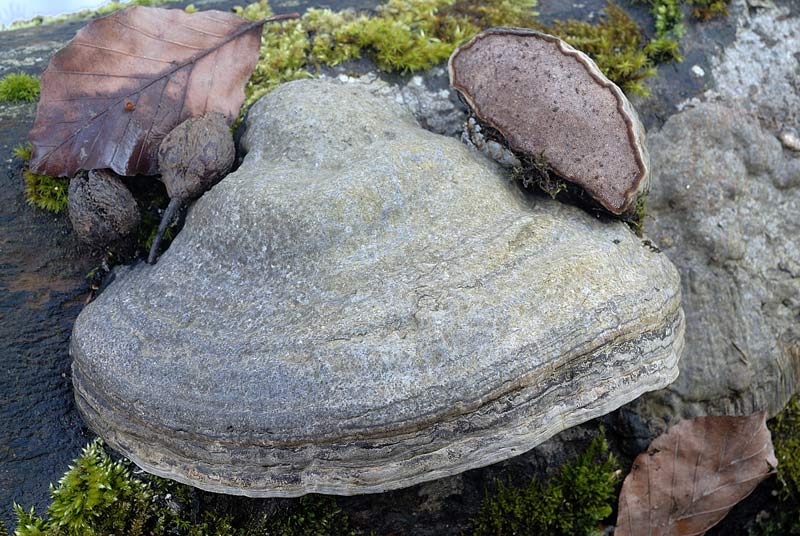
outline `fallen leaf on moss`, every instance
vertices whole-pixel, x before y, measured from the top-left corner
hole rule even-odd
[[[233,14],[217,11],[205,11],[192,14],[177,10],[137,6],[120,10],[91,22],[81,29],[72,41],[54,55],[41,78],[41,95],[34,127],[28,136],[33,145],[31,172],[53,176],[72,176],[79,170],[110,168],[121,175],[153,174],[157,173],[157,149],[162,138],[176,125],[188,118],[214,111],[223,113],[230,123],[234,120],[244,99],[244,87],[257,61],[264,21],[249,22]]]
[[[636,458],[631,472],[624,481],[620,497],[615,536],[662,535],[679,536],[700,535],[719,522],[734,505],[749,495],[762,480],[774,473],[777,463],[764,411],[747,416],[701,417],[679,423],[654,440],[646,451]]]

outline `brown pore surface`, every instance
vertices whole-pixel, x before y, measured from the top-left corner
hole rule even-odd
[[[55,54],[42,77],[42,91],[34,127],[28,136],[33,144],[32,172],[55,176],[71,176],[80,169],[110,168],[122,175],[157,174],[157,149],[164,136],[185,119],[212,111],[222,112],[230,123],[237,116],[244,97],[243,89],[258,59],[263,21],[250,22],[232,14],[218,11],[206,11],[190,14],[177,10],[136,6],[121,10],[93,21],[80,30],[67,46]]]
[[[691,536],[703,534],[722,519],[734,505],[749,495],[762,480],[773,474],[778,462],[774,453],[770,432],[766,425],[766,413],[760,412],[747,416],[707,416],[681,422],[654,440],[646,451],[640,454],[634,462],[631,472],[624,481],[619,502],[619,510],[615,535],[620,536]]]
[[[480,34],[454,52],[450,60],[450,83],[463,95],[478,118],[499,131],[514,152],[536,158],[544,158],[558,176],[579,185],[611,212],[619,214],[629,207],[646,172],[632,123],[639,120],[628,116],[626,109],[629,105],[619,89],[603,76],[591,60],[554,37],[531,30],[498,28]]]

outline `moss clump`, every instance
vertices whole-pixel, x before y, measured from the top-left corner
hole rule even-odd
[[[554,200],[561,194],[569,191],[568,183],[554,173],[550,164],[542,154],[535,157],[524,158],[522,162],[522,166],[512,169],[511,177],[517,180],[521,180],[524,187],[529,188],[535,187],[547,194]]]
[[[689,4],[692,8],[692,14],[697,20],[706,21],[719,17],[723,17],[728,15],[728,7],[731,0],[689,0]]]
[[[27,161],[32,158],[32,144],[29,142],[18,144],[13,150],[14,157],[20,160]]]
[[[777,475],[777,481],[778,485],[776,507],[769,517],[761,520],[750,532],[751,536],[767,536],[800,535],[800,399],[796,396],[789,403],[782,412],[768,423],[771,433],[776,456],[778,460]]]
[[[266,26],[259,61],[247,87],[245,109],[280,83],[311,76],[323,65],[334,66],[348,60],[368,56],[384,71],[405,72],[422,70],[444,62],[456,47],[484,29],[495,26],[510,26],[535,28],[558,36],[592,57],[604,73],[628,93],[646,95],[647,90],[642,81],[655,73],[654,66],[659,63],[679,59],[677,41],[667,33],[658,31],[656,39],[648,40],[634,20],[615,4],[609,3],[604,17],[596,24],[577,21],[563,21],[547,27],[536,22],[536,0],[389,0],[376,9],[374,14],[360,13],[350,10],[335,12],[328,9],[310,9],[299,19]],[[235,9],[243,17],[256,20],[270,16],[272,12],[266,0]]]
[[[480,2],[465,0],[390,0],[377,8],[375,14],[358,13],[351,10],[336,12],[326,9],[310,9],[299,19],[266,26],[259,61],[248,85],[246,107],[280,83],[310,76],[322,65],[334,66],[348,60],[369,55],[382,70],[405,72],[425,69],[445,61],[456,47],[484,28],[498,25],[529,26],[534,22],[536,0],[484,0]],[[235,10],[243,17],[256,20],[270,16],[272,12],[267,2],[263,0]]]
[[[23,73],[11,73],[0,79],[0,101],[13,103],[28,102],[33,102],[38,99],[40,91],[40,82],[36,77]]]
[[[618,479],[617,462],[609,452],[605,437],[601,432],[600,436],[591,442],[585,452],[576,459],[565,464],[549,482],[543,484],[534,479],[526,486],[517,488],[500,482],[496,491],[484,499],[477,517],[473,521],[474,535],[492,535],[507,534],[539,536],[545,534],[552,536],[564,535],[577,536],[598,533],[598,523],[612,514]]]
[[[153,6],[165,3],[174,2],[179,0],[131,0],[127,2],[113,1],[96,9],[84,9],[76,12],[53,16],[36,16],[31,19],[22,21],[16,21],[6,26],[0,26],[0,31],[18,29],[84,19],[105,15],[117,10],[134,5]]]
[[[639,0],[649,5],[651,14],[654,20],[656,39],[678,39],[682,37],[685,31],[682,5],[688,5],[694,18],[702,21],[706,21],[716,17],[728,15],[729,0]]]
[[[54,177],[36,174],[26,168],[22,171],[24,183],[24,194],[27,202],[35,207],[55,213],[60,213],[67,209],[68,201],[69,178],[61,177]],[[27,162],[32,156],[32,146],[28,141],[15,147],[12,152],[16,158]]]
[[[309,496],[290,502],[290,506],[270,515],[261,515],[246,519],[236,519],[233,515],[206,507],[196,516],[192,515],[192,503],[198,500],[198,492],[191,487],[148,475],[142,479],[132,475],[132,465],[126,461],[113,461],[105,450],[100,440],[95,440],[86,447],[56,486],[51,487],[52,502],[44,517],[15,504],[14,508],[17,518],[16,536],[106,536],[110,535],[141,536],[334,536],[355,534],[349,527],[349,520],[331,497]],[[0,535],[5,533],[0,525]]]
[[[643,81],[656,73],[655,65],[668,61],[679,60],[678,42],[671,38],[664,36],[648,41],[644,36],[640,27],[623,9],[610,1],[602,18],[595,24],[575,20],[557,21],[551,26],[540,26],[541,30],[559,37],[568,43],[591,57],[605,75],[619,86],[626,94],[646,96],[649,92]]]
[[[654,18],[655,32],[657,37],[670,37],[681,38],[685,31],[683,24],[683,14],[681,9],[681,5],[686,0],[642,0],[649,5],[651,13]]]
[[[636,200],[632,208],[631,208],[622,216],[622,220],[630,226],[637,236],[641,238],[644,232],[645,222],[647,214],[647,195],[642,193]]]
[[[102,536],[110,534],[126,534],[132,536],[147,534],[145,527],[153,504],[151,492],[147,484],[130,477],[130,470],[126,465],[111,460],[98,440],[85,447],[81,455],[63,476],[57,486],[51,486],[52,503],[48,508],[46,518],[38,517],[32,509],[28,512],[18,505],[14,505],[18,520],[16,536]]]
[[[25,184],[24,193],[28,203],[41,209],[56,213],[60,213],[66,210],[68,201],[67,197],[69,185],[69,179],[61,177],[54,177],[36,174],[27,169],[23,170],[23,176]]]
[[[338,507],[334,499],[328,496],[309,495],[303,497],[298,500],[295,508],[284,513],[274,520],[262,522],[260,535],[267,536],[273,534],[285,536],[354,536],[358,533],[350,528],[347,515]]]
[[[442,0],[390,0],[377,8],[375,15],[347,11],[335,12],[328,9],[311,9],[301,18],[266,27],[260,59],[248,87],[247,106],[280,83],[309,76],[322,65],[334,66],[347,60],[369,55],[382,70],[406,72],[425,69],[445,61],[456,47],[484,28],[496,25],[530,26],[534,19],[535,0],[487,0],[478,3],[466,1]],[[272,14],[268,4],[264,0],[236,10],[240,15],[252,19],[260,19]]]

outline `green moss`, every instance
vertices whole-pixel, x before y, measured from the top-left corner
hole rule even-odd
[[[36,174],[25,168],[22,173],[24,182],[24,194],[28,203],[38,208],[55,213],[60,213],[67,209],[68,199],[69,179],[64,177],[54,177]],[[13,153],[16,158],[27,162],[32,156],[32,146],[30,142],[20,144],[13,149]]]
[[[750,530],[750,535],[769,536],[792,535],[800,535],[800,399],[796,395],[787,405],[782,412],[768,423],[771,433],[776,456],[778,461],[776,507],[769,517],[761,520],[754,529]]]
[[[800,506],[800,399],[795,396],[789,403],[785,409],[774,419],[770,423],[776,455],[779,463],[778,468],[778,479],[782,488],[782,498]]]
[[[624,10],[612,3],[607,6],[604,16],[595,24],[573,20],[557,22],[549,27],[536,22],[536,0],[389,0],[371,14],[348,11],[335,12],[328,9],[311,9],[299,19],[266,25],[259,61],[247,86],[245,109],[280,83],[313,76],[322,65],[335,66],[345,61],[365,56],[370,57],[383,71],[404,72],[423,70],[444,62],[456,47],[484,29],[495,26],[531,27],[555,34],[592,57],[607,76],[629,94],[647,95],[644,79],[655,74],[654,66],[659,63],[679,59],[678,44],[673,35],[662,31],[652,40],[647,39],[639,26]],[[243,17],[257,21],[273,13],[267,2],[263,0],[235,10]],[[656,23],[675,29],[669,20],[662,17]]]
[[[212,507],[205,508],[195,518],[193,504],[197,502],[199,492],[191,487],[148,475],[141,477],[133,476],[131,462],[112,460],[98,439],[87,446],[60,480],[57,486],[51,486],[52,501],[44,517],[15,504],[14,508],[17,518],[16,536],[106,536],[110,535],[141,536],[328,536],[353,535],[347,517],[330,497],[310,496],[286,502],[288,506],[268,515],[256,515],[251,518],[239,519],[230,514]]]
[[[601,71],[627,94],[645,96],[649,93],[644,81],[656,73],[655,64],[678,59],[678,42],[667,38],[662,38],[648,41],[637,23],[621,8],[610,1],[602,18],[595,24],[576,20],[558,21],[551,26],[541,26],[542,30],[557,36],[588,55],[596,62]]]
[[[24,28],[72,21],[91,18],[108,14],[112,12],[126,7],[135,5],[154,6],[165,3],[174,2],[179,0],[131,0],[127,2],[114,1],[95,9],[85,9],[72,13],[53,16],[37,16],[27,20],[14,22],[4,27],[0,25],[0,31],[14,30]]]
[[[17,527],[15,531],[15,536],[45,536],[49,534],[48,528],[46,522],[41,518],[36,515],[33,507],[28,511],[24,510],[20,505],[14,503],[13,507],[17,518]]]
[[[338,506],[335,500],[331,496],[309,495],[301,498],[297,501],[294,507],[284,512],[273,520],[264,520],[260,528],[262,535],[277,534],[284,536],[348,536],[358,534],[350,527],[348,517]]]
[[[551,536],[565,535],[576,536],[596,533],[599,522],[611,515],[616,496],[618,476],[615,459],[609,452],[603,433],[592,441],[585,452],[576,459],[565,464],[551,480],[544,484],[534,479],[527,486],[515,487],[499,482],[496,490],[485,498],[473,523],[475,535],[492,535],[509,534],[538,536],[544,534]]]
[[[534,22],[536,0],[486,0],[479,2],[464,0],[390,0],[378,7],[374,14],[359,13],[350,10],[335,12],[328,9],[310,9],[299,19],[266,26],[259,61],[248,85],[245,108],[282,82],[309,77],[323,65],[334,66],[351,59],[369,56],[381,70],[400,72],[419,71],[444,62],[456,47],[483,29],[496,25],[529,26]],[[243,17],[256,20],[270,16],[272,12],[267,2],[263,0],[235,10]]]
[[[728,7],[731,0],[688,0],[689,5],[692,7],[692,15],[697,19],[703,21],[710,20],[714,18],[723,17],[728,15]]]
[[[52,501],[45,518],[36,516],[32,508],[29,513],[18,505],[14,505],[18,520],[16,536],[103,536],[111,534],[123,534],[134,536],[147,534],[145,528],[151,512],[153,496],[148,485],[131,477],[129,467],[125,464],[111,460],[98,440],[86,446],[80,456],[59,481],[58,486],[51,486]]]
[[[525,187],[535,187],[548,194],[551,198],[556,199],[560,194],[569,191],[569,186],[565,181],[553,173],[551,166],[543,154],[533,158],[527,158],[522,162],[522,166],[514,168],[511,173],[512,178],[523,181],[522,182]]]
[[[25,142],[16,146],[13,150],[14,157],[21,160],[26,161],[30,160],[32,156],[32,144],[29,142]]]
[[[656,36],[660,37],[673,36],[678,38],[682,37],[685,31],[683,24],[683,14],[680,6],[682,2],[679,0],[647,0],[651,7],[651,13],[655,20],[655,28]]]
[[[633,206],[628,212],[622,216],[622,220],[628,224],[638,237],[642,237],[644,232],[645,222],[647,214],[647,195],[639,195]]]
[[[24,193],[28,203],[41,209],[56,213],[63,212],[67,207],[67,198],[69,183],[69,179],[61,177],[53,177],[33,173],[26,168],[23,172],[23,176],[25,184]]]
[[[649,5],[651,14],[654,19],[656,39],[672,38],[677,39],[682,37],[685,32],[683,11],[681,7],[685,5],[690,8],[693,16],[699,20],[706,21],[716,17],[727,15],[730,0],[639,0]]]
[[[5,76],[0,80],[0,101],[13,103],[26,102],[35,102],[38,98],[40,91],[40,82],[36,77],[23,73],[13,73]]]

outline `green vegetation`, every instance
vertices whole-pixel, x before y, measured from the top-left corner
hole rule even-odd
[[[57,486],[51,486],[51,496],[53,500],[47,511],[47,519],[37,516],[32,508],[29,512],[18,505],[13,505],[19,519],[15,536],[76,536],[80,535],[97,536],[119,533],[134,536],[146,534],[145,529],[153,503],[153,495],[148,485],[143,482],[130,478],[130,468],[123,463],[112,461],[97,440],[87,446],[79,457],[60,480]]]
[[[37,100],[40,92],[40,82],[36,77],[23,73],[13,73],[5,76],[0,80],[0,101],[13,103],[28,102],[33,102]]]
[[[389,0],[372,14],[349,11],[334,12],[328,9],[311,9],[300,18],[266,26],[259,61],[247,87],[245,109],[263,95],[282,82],[310,77],[323,65],[334,66],[347,60],[368,56],[384,71],[410,72],[426,69],[445,61],[456,47],[484,29],[494,26],[511,26],[535,28],[557,35],[592,57],[607,76],[630,94],[647,95],[643,80],[655,73],[654,66],[659,63],[679,59],[677,41],[665,34],[649,41],[633,19],[615,4],[609,3],[604,17],[596,24],[577,21],[560,21],[549,27],[536,22],[535,0]],[[270,16],[272,12],[266,0],[235,9],[243,17],[256,20]]]
[[[648,5],[655,21],[656,39],[678,39],[682,37],[685,31],[683,14],[681,6],[686,5],[690,7],[693,17],[699,20],[706,21],[719,16],[726,16],[728,12],[728,5],[731,0],[640,0]]]
[[[652,44],[647,42],[638,26],[625,11],[615,4],[609,2],[604,17],[596,24],[573,20],[557,21],[550,27],[543,26],[539,29],[557,36],[576,48],[584,52],[594,60],[602,72],[629,94],[647,95],[648,91],[643,82],[644,79],[655,74],[654,64],[658,61],[673,59],[659,53],[650,52],[663,49],[666,45],[660,43]],[[673,46],[677,51],[677,41]]]
[[[14,506],[18,521],[15,536],[106,536],[115,534],[129,536],[329,536],[356,534],[350,529],[347,517],[330,497],[308,496],[292,502],[292,506],[269,515],[256,516],[252,519],[238,520],[230,515],[206,508],[195,520],[189,511],[197,490],[164,479],[148,476],[146,480],[133,476],[130,461],[112,461],[100,440],[95,440],[86,447],[57,485],[51,487],[52,503],[43,517],[16,504]],[[6,534],[5,529],[0,526],[0,534]]]
[[[0,31],[14,30],[24,28],[96,17],[108,14],[115,11],[126,7],[138,5],[147,6],[155,6],[160,4],[179,1],[177,0],[131,0],[127,2],[113,1],[96,9],[85,9],[77,12],[54,16],[37,16],[25,21],[16,21],[4,27],[0,26]]]
[[[54,177],[36,174],[25,168],[23,175],[25,186],[24,193],[28,203],[41,209],[55,213],[60,213],[67,209],[67,197],[69,185],[69,179],[64,177]]]
[[[595,24],[574,20],[558,21],[551,27],[542,27],[543,30],[559,37],[571,45],[589,55],[608,78],[615,82],[626,94],[646,96],[649,92],[643,81],[656,73],[655,64],[669,61],[680,60],[678,41],[664,35],[648,41],[635,21],[621,8],[610,1],[603,17]]]
[[[750,532],[751,536],[769,536],[800,535],[800,398],[795,396],[784,409],[781,413],[768,423],[772,436],[776,456],[778,460],[777,475],[777,481],[778,485],[776,507],[771,513],[769,518],[761,520]]]
[[[18,145],[12,151],[15,157],[16,158],[25,161],[29,161],[32,157],[32,145],[29,141]]]
[[[611,515],[616,498],[618,475],[616,459],[609,453],[605,437],[602,433],[599,437],[592,441],[585,452],[574,460],[563,465],[552,479],[544,484],[534,479],[526,486],[517,488],[499,481],[496,491],[485,498],[473,523],[475,535],[520,535],[579,536],[599,533],[598,524]]]
[[[246,107],[282,82],[311,76],[322,65],[336,66],[344,61],[365,55],[371,57],[381,70],[405,72],[426,69],[445,61],[456,47],[484,28],[500,25],[531,26],[535,17],[535,0],[485,0],[481,2],[466,0],[390,0],[377,8],[375,15],[349,11],[334,12],[328,9],[310,9],[299,19],[266,26],[259,61],[247,89]],[[244,18],[256,20],[270,16],[272,12],[267,2],[263,0],[236,10]]]
[[[133,465],[126,460],[113,461],[99,439],[88,444],[51,491],[52,502],[43,516],[14,503],[17,520],[16,536],[104,536],[113,534],[131,536],[352,536],[360,533],[351,527],[347,516],[332,497],[312,495],[271,505],[267,514],[249,512],[238,518],[217,505],[204,503],[204,498],[211,496],[188,486],[145,474],[133,475]],[[600,436],[593,440],[582,455],[567,463],[544,485],[535,480],[520,489],[499,482],[496,491],[486,497],[473,524],[474,534],[563,535],[577,536],[595,533],[599,523],[611,515],[618,481],[615,459],[609,452],[602,430]],[[0,524],[0,534],[6,535],[5,529]]]
[[[627,213],[623,215],[622,219],[628,224],[638,237],[642,237],[644,232],[645,222],[647,214],[647,194],[640,194],[633,206]]]
[[[56,213],[60,213],[67,209],[67,197],[69,185],[69,179],[64,177],[54,177],[36,174],[25,167],[22,172],[25,186],[24,193],[28,203],[41,209]],[[16,158],[27,162],[32,156],[32,145],[28,141],[15,147],[12,152]]]
[[[728,6],[731,0],[689,0],[689,4],[692,8],[692,15],[697,19],[703,21],[710,20],[714,18],[728,16]]]

